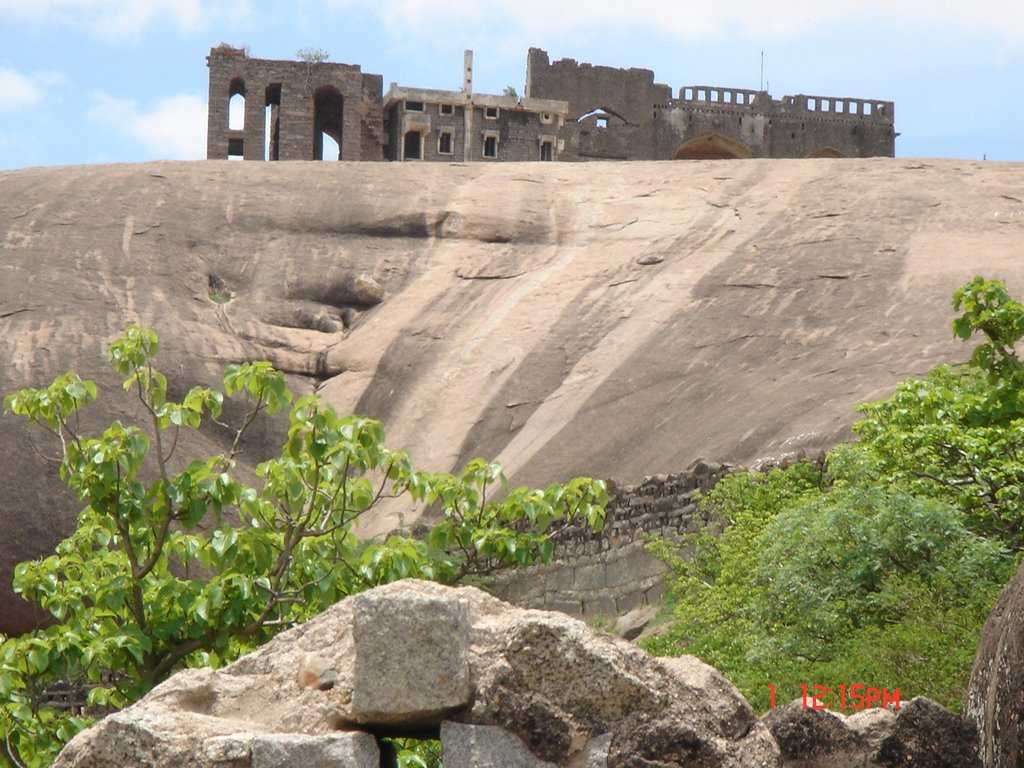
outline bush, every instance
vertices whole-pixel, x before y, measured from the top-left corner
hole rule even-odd
[[[813,486],[813,469],[803,465],[762,477],[748,472],[726,478],[701,501],[711,525],[724,510],[733,511],[727,528],[717,537],[706,532],[687,543],[697,548],[692,562],[676,556],[672,562],[677,574],[673,584],[676,623],[668,633],[646,644],[650,651],[665,654],[691,653],[720,669],[760,711],[768,708],[770,684],[777,689],[780,703],[800,695],[800,684],[849,685],[858,682],[877,687],[899,688],[904,698],[925,694],[954,709],[958,708],[981,626],[1013,566],[1013,558],[1000,543],[981,538],[966,529],[958,512],[947,504],[835,475],[824,492]],[[863,466],[860,447],[839,450],[834,464]]]

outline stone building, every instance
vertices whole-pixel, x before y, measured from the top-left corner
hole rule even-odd
[[[568,116],[568,104],[562,100],[474,93],[472,85],[472,51],[465,53],[463,89],[456,91],[410,88],[393,84],[384,100],[385,160],[491,161],[552,161],[558,158],[558,134]]]
[[[669,85],[656,83],[652,70],[611,68],[563,59],[552,63],[544,50],[529,49],[524,96],[480,94],[473,91],[473,52],[465,52],[461,90],[438,90],[392,85],[385,97],[382,76],[364,73],[358,65],[256,59],[243,50],[224,45],[212,49],[208,58],[209,78],[208,159],[285,160],[332,159],[334,151],[343,160],[443,161],[628,160],[895,156],[894,103],[887,101],[803,94],[773,99],[766,91],[710,86],[684,86],[674,95]],[[241,97],[244,120],[232,126],[230,102]],[[326,136],[337,145],[325,159]]]

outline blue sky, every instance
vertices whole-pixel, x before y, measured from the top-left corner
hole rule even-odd
[[[333,61],[352,63],[404,85],[458,88],[463,48],[474,47],[477,91],[498,91],[510,83],[522,91],[526,50],[531,44],[547,49],[553,59],[567,57],[608,65],[648,67],[675,89],[687,84],[758,87],[761,49],[766,51],[767,77],[773,95],[805,93],[895,100],[899,155],[1024,161],[1024,0],[792,0],[719,0],[715,3],[653,0],[299,0],[293,3],[247,0],[0,0],[0,168],[203,157],[208,48],[222,41],[249,45],[254,56],[290,59],[300,47],[326,48]]]

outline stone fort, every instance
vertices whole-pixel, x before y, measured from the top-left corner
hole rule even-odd
[[[551,62],[547,52],[532,47],[528,53],[524,94],[481,94],[473,90],[473,52],[466,50],[460,90],[413,88],[393,83],[385,94],[381,75],[364,73],[358,65],[311,61],[268,60],[251,57],[246,50],[223,45],[211,49],[209,57],[208,159],[313,160],[329,159],[375,161],[554,161],[854,157],[895,156],[894,102],[870,99],[802,94],[773,99],[767,91],[702,85],[685,86],[678,89],[656,82],[652,70],[598,66],[566,59]],[[231,110],[231,101],[244,101],[243,109]]]

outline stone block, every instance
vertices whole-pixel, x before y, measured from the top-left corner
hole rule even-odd
[[[574,585],[574,576],[575,570],[572,566],[566,565],[553,566],[545,576],[545,589],[549,592],[562,592],[571,590]]]
[[[342,732],[315,736],[295,734],[267,734],[255,738],[252,743],[252,768],[291,768],[296,765],[305,768],[379,768],[380,756],[375,737],[368,734],[357,732]]]
[[[583,615],[583,609],[582,602],[577,599],[571,599],[562,597],[547,600],[546,609],[559,612],[576,617]]]
[[[601,616],[616,616],[616,602],[614,597],[610,594],[600,594],[590,598],[583,599],[583,616],[587,618]]]
[[[646,591],[645,596],[646,603],[649,605],[656,605],[661,603],[665,596],[667,589],[665,581],[663,580],[657,582]]]
[[[644,605],[645,590],[635,590],[616,596],[615,601],[616,609],[616,613],[620,615],[631,612]]]
[[[531,753],[520,738],[497,726],[483,726],[444,722],[441,727],[442,756],[445,768],[557,768],[554,764],[539,759]]]
[[[290,768],[295,765],[304,768],[380,768],[380,754],[374,736],[360,732],[339,732],[319,735],[280,733],[242,733],[208,739],[204,745],[204,756],[208,764],[222,768]]]
[[[622,550],[609,557],[606,567],[606,587],[611,588],[618,588],[632,585],[642,580],[662,575],[668,568],[660,559],[649,553],[643,546],[633,546]]]
[[[597,562],[592,564],[579,566],[575,570],[575,576],[573,585],[576,590],[591,590],[604,589],[606,585],[606,567],[604,562]]]
[[[412,592],[394,595],[367,592],[353,598],[354,667],[351,712],[355,722],[377,725],[431,726],[439,724],[445,715],[470,704],[471,688],[469,664],[469,610],[464,602],[430,594]]]

